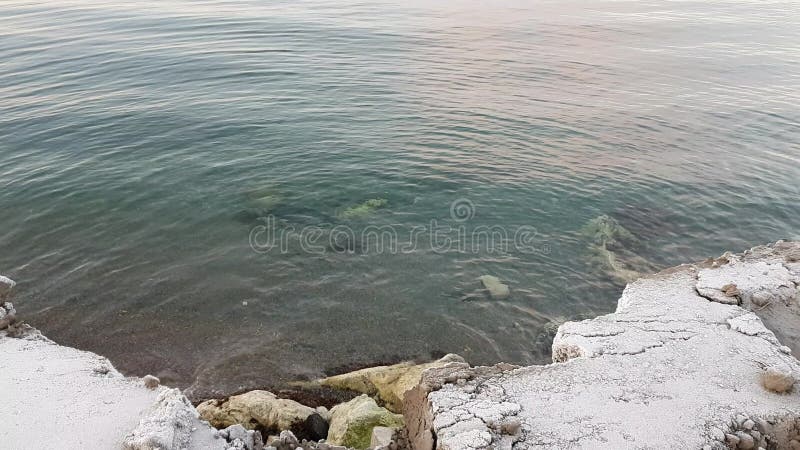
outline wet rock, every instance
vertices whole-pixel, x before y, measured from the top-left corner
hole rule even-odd
[[[300,404],[292,400],[278,398],[269,391],[256,390],[239,395],[232,396],[226,400],[211,400],[201,403],[197,408],[202,418],[217,428],[225,428],[232,425],[241,424],[247,429],[263,428],[274,432],[290,430],[305,438],[307,430],[307,421],[312,414],[319,416],[314,409]]]
[[[7,328],[17,322],[16,311],[12,303],[8,302],[3,302],[5,303],[0,304],[0,330]]]
[[[327,438],[329,430],[329,424],[327,420],[322,417],[319,413],[316,412],[310,415],[309,415],[304,424],[301,434],[303,436],[307,439],[314,441],[318,441]]]
[[[777,393],[785,393],[790,391],[794,385],[795,379],[793,375],[790,371],[784,370],[774,367],[768,367],[761,373],[761,382],[763,387],[768,390]]]
[[[510,294],[510,290],[508,285],[502,283],[499,278],[491,275],[484,275],[478,278],[483,285],[488,291],[491,297],[491,298],[499,300],[503,299],[508,298]]]
[[[404,395],[409,390],[416,386],[419,382],[423,371],[432,368],[442,367],[454,363],[464,363],[463,357],[453,354],[449,354],[436,361],[424,364],[416,364],[408,362],[387,366],[374,367],[330,377],[320,380],[322,385],[339,389],[355,391],[379,398],[389,410],[398,413],[402,411]]]
[[[155,389],[160,385],[160,381],[157,377],[150,375],[146,375],[146,376],[142,378],[143,384],[149,389]]]
[[[739,442],[737,448],[744,450],[751,450],[755,448],[755,442],[754,438],[750,435],[744,432],[740,431],[741,432],[737,432],[737,437],[739,438]]]
[[[335,406],[331,411],[332,417],[327,442],[334,445],[340,445],[360,449],[365,449],[369,447],[372,436],[372,430],[379,426],[398,428],[403,426],[403,416],[393,413],[386,409],[378,406],[372,398],[367,395],[362,395],[346,403]]]
[[[0,302],[5,299],[10,298],[13,289],[16,284],[13,280],[4,276],[0,275]]]

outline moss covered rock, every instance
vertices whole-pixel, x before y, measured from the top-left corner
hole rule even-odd
[[[330,425],[327,442],[334,445],[340,445],[357,449],[365,449],[370,446],[373,428],[379,427],[401,428],[403,424],[403,417],[377,405],[375,401],[367,395],[361,395],[348,402],[335,406],[331,411],[332,419]]]
[[[389,410],[400,413],[403,409],[403,401],[405,393],[416,386],[419,382],[423,371],[430,368],[441,367],[451,363],[465,363],[464,359],[454,354],[449,354],[438,360],[423,364],[416,364],[412,362],[406,362],[388,366],[377,366],[330,377],[320,380],[320,384],[337,389],[355,391],[379,398]]]

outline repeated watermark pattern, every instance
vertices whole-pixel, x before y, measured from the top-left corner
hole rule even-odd
[[[249,244],[254,251],[260,253],[276,252],[282,254],[293,253],[298,251],[310,254],[341,253],[376,254],[391,254],[412,253],[419,250],[428,250],[438,253],[452,252],[482,254],[517,252],[527,254],[535,253],[550,254],[550,247],[547,241],[540,236],[536,228],[526,225],[511,227],[496,225],[484,225],[470,226],[470,221],[475,218],[476,208],[473,202],[463,198],[450,203],[450,222],[442,223],[435,219],[424,225],[410,227],[387,225],[368,225],[357,229],[341,224],[304,226],[300,228],[280,222],[272,214],[259,218],[260,224],[250,229]]]

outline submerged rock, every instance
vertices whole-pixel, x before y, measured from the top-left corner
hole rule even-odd
[[[274,186],[268,186],[249,190],[246,194],[248,206],[259,210],[266,213],[270,212],[283,202],[283,194]]]
[[[503,299],[508,298],[510,294],[510,290],[508,285],[502,283],[499,278],[491,275],[484,275],[479,278],[483,285],[488,291],[492,299]]]
[[[613,218],[606,215],[601,215],[587,223],[581,231],[582,235],[590,241],[588,249],[591,255],[590,262],[614,278],[625,283],[633,281],[641,277],[642,273],[654,271],[654,266],[631,249],[639,245],[639,240]]]
[[[381,198],[377,198],[375,199],[370,199],[358,205],[347,208],[339,214],[339,217],[343,219],[353,219],[362,218],[372,214],[375,210],[383,207],[388,204],[388,200]]]
[[[327,442],[334,445],[341,445],[358,449],[365,449],[369,447],[371,442],[373,429],[380,426],[394,428],[399,428],[403,426],[403,416],[392,412],[384,408],[379,407],[375,401],[367,395],[362,395],[346,403],[335,406],[331,411],[332,417]]]
[[[358,392],[379,398],[389,410],[399,413],[403,410],[403,403],[405,393],[416,386],[419,382],[424,371],[431,368],[442,367],[452,363],[465,363],[464,358],[454,354],[449,354],[432,363],[418,364],[406,362],[388,366],[381,366],[368,368],[330,377],[320,380],[320,384],[333,388]]]
[[[239,395],[232,396],[226,400],[207,400],[196,407],[202,418],[217,428],[224,428],[237,424],[241,424],[247,429],[253,429],[262,428],[268,431],[277,432],[285,430],[290,430],[302,438],[315,439],[325,438],[316,432],[321,429],[320,420],[324,420],[314,409],[291,400],[279,398],[270,392],[261,390],[255,390]]]

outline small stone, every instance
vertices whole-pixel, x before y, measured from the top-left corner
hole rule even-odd
[[[723,431],[720,429],[715,427],[710,430],[710,434],[711,438],[717,441],[724,441],[725,439],[725,435]]]
[[[222,431],[226,432],[229,440],[240,439],[246,441],[248,436],[248,432],[241,424],[237,424],[229,427]]]
[[[146,375],[146,376],[142,378],[144,386],[149,389],[155,389],[160,386],[160,381],[157,377],[150,375]]]
[[[742,414],[737,414],[735,419],[736,427],[737,428],[741,428],[746,420],[748,420],[748,417]]]
[[[755,424],[754,420],[748,419],[743,423],[743,428],[747,430],[751,430],[754,428]]]
[[[757,428],[761,433],[766,433],[768,429],[769,425],[768,425],[767,421],[761,418],[756,418],[755,420]]]
[[[786,346],[781,346],[780,348],[779,346],[779,351],[785,354],[791,354],[792,351],[790,347]]]
[[[759,291],[751,294],[751,302],[755,305],[759,307],[763,307],[769,305],[772,301],[774,297],[770,292],[766,291]]]
[[[738,297],[740,294],[740,292],[736,285],[731,283],[732,284],[727,284],[721,287],[721,291],[728,297]]]
[[[286,430],[280,432],[279,438],[280,442],[284,444],[292,444],[296,445],[300,443],[299,442],[295,435],[290,431]]]
[[[744,450],[751,450],[755,448],[755,443],[754,438],[750,435],[741,431],[737,433],[739,440],[738,448]]]
[[[374,448],[377,447],[388,447],[394,439],[395,435],[395,429],[389,427],[377,426],[372,429],[372,433],[371,438],[370,447]]]
[[[521,429],[521,425],[520,421],[511,419],[505,422],[501,425],[500,429],[502,433],[509,435],[517,435]],[[721,430],[720,433],[721,435]]]
[[[754,439],[757,443],[758,442],[760,441],[762,437],[761,433],[755,430],[751,430],[750,434]]]
[[[732,434],[725,434],[725,442],[731,447],[735,448],[739,443],[740,439],[736,435]]]
[[[763,387],[768,390],[777,393],[784,393],[790,391],[795,383],[795,379],[791,372],[785,371],[775,367],[768,367],[761,375],[761,382]]]

